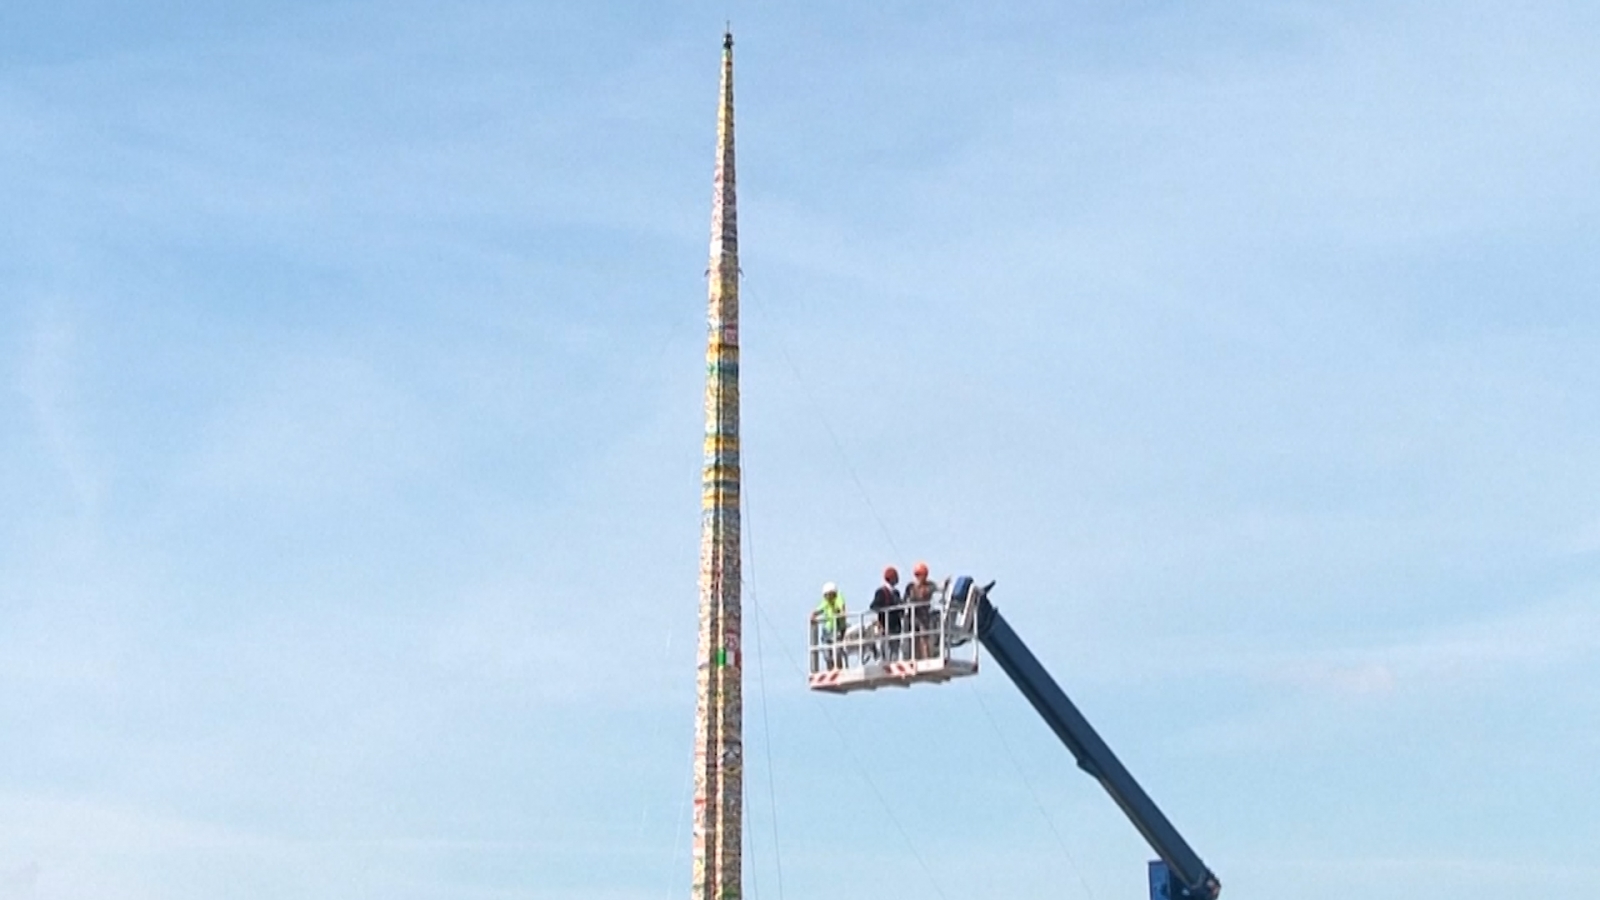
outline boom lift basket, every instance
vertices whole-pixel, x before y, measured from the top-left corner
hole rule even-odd
[[[941,682],[978,673],[980,645],[976,639],[978,596],[970,577],[963,576],[951,582],[948,578],[928,603],[906,603],[891,608],[844,615],[830,620],[815,612],[810,616],[808,645],[809,687],[814,690],[840,694],[886,687],[905,687],[918,682]]]

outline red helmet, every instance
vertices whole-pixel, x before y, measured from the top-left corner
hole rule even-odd
[[[899,577],[897,569],[893,565],[885,568],[883,575],[884,579],[888,584],[893,585],[898,583]]]
[[[920,579],[925,579],[929,573],[929,568],[925,562],[918,562],[915,566],[913,572],[914,576]]]

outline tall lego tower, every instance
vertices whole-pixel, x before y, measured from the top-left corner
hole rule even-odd
[[[741,897],[742,753],[742,707],[740,517],[738,295],[739,276],[735,178],[732,34],[724,34],[711,226],[700,571],[700,612],[694,776],[692,900],[737,900]]]

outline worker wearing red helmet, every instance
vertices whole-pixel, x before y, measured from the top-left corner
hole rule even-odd
[[[904,611],[902,607],[902,598],[898,587],[899,575],[895,567],[887,566],[883,574],[883,583],[876,590],[870,608],[877,613],[877,618],[879,634],[891,636],[880,642],[880,658],[897,659],[902,654],[897,637],[903,630]]]

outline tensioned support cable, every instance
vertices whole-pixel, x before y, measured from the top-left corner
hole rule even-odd
[[[777,887],[779,900],[784,900],[783,878],[778,826],[774,768],[772,760],[772,746],[765,677],[765,658],[761,636],[761,629],[758,622],[755,632],[756,644],[756,669],[761,707],[764,751],[767,773],[767,781]],[[742,517],[745,530],[749,577],[746,582],[753,605],[759,606],[755,584],[755,556],[748,490],[742,494],[743,513]]]

